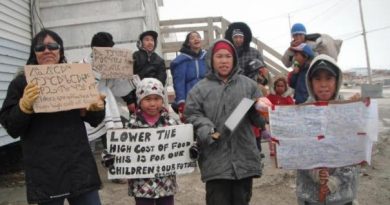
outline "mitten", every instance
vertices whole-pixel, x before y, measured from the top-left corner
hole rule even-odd
[[[23,113],[29,114],[33,113],[33,105],[36,100],[39,96],[40,92],[39,86],[35,84],[31,83],[30,83],[25,87],[23,95],[19,102],[19,106]]]
[[[87,107],[87,111],[100,111],[104,109],[105,107],[105,105],[104,100],[106,96],[102,94],[99,94],[99,96],[97,102],[92,103]]]
[[[113,155],[107,152],[107,150],[103,150],[102,154],[101,155],[101,162],[103,166],[103,167],[108,168],[110,168],[114,166],[115,156],[116,155]]]

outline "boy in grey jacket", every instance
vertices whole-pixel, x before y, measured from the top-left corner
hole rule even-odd
[[[358,166],[344,166],[346,167],[332,168],[322,168],[307,170],[298,170],[296,183],[297,185],[296,192],[298,199],[298,205],[352,205],[356,197],[358,176]],[[326,55],[322,54],[313,59],[306,76],[306,83],[309,94],[309,98],[307,102],[323,101],[340,100],[339,91],[342,81],[342,74],[334,59]]]
[[[221,204],[228,205],[244,205],[249,204],[252,190],[252,178],[261,176],[261,162],[259,150],[257,148],[254,134],[251,127],[253,125],[260,127],[264,121],[253,107],[249,112],[248,112],[237,127],[233,132],[229,131],[224,125],[226,120],[237,106],[243,98],[255,99],[261,97],[261,93],[255,81],[251,80],[246,76],[238,74],[238,65],[236,52],[233,45],[229,42],[225,40],[217,40],[209,50],[207,60],[209,71],[205,78],[197,83],[189,93],[186,102],[186,107],[184,114],[188,122],[194,125],[195,132],[200,150],[199,163],[202,181],[206,183],[206,199],[207,205]]]

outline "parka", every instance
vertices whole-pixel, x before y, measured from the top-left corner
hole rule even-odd
[[[212,66],[213,47],[220,41],[225,41],[235,50],[232,44],[225,40],[218,40],[210,48],[207,57],[207,62],[209,71],[205,78],[196,84],[187,96],[186,107],[184,114],[188,122],[193,124],[198,143],[200,147],[200,155],[198,160],[201,172],[201,179],[205,182],[216,179],[238,180],[250,177],[257,177],[261,176],[261,162],[259,150],[257,148],[254,134],[252,130],[252,125],[259,127],[264,124],[264,121],[252,106],[248,112],[243,118],[235,130],[231,131],[224,126],[224,123],[243,98],[255,99],[261,97],[261,93],[255,81],[251,80],[247,77],[238,73],[238,64],[237,55],[234,56],[233,68],[228,78],[226,84],[219,76]],[[220,139],[214,140],[209,136],[214,129],[221,134]]]
[[[0,123],[6,130],[11,137],[16,138],[20,136],[23,153],[23,158],[28,202],[32,204],[46,202],[55,198],[74,197],[87,192],[99,189],[101,187],[101,183],[94,158],[90,148],[85,127],[83,121],[87,122],[92,126],[97,126],[103,119],[105,115],[105,110],[94,112],[87,111],[83,118],[80,114],[80,109],[76,109],[50,113],[37,113],[27,114],[21,111],[19,105],[19,101],[23,95],[24,89],[27,84],[25,74],[19,74],[9,85],[6,98],[0,111]]]

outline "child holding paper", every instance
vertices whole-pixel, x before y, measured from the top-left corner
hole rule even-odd
[[[159,80],[152,78],[144,78],[137,87],[136,94],[138,107],[135,113],[131,113],[129,124],[128,123],[129,128],[152,128],[161,127],[180,124],[179,122],[170,118],[167,110],[163,107],[164,103],[164,88],[162,84]],[[135,197],[136,205],[174,205],[174,195],[177,189],[176,176],[174,175],[169,176],[163,177],[136,179],[129,179],[129,195]]]
[[[358,175],[358,166],[344,166],[346,167],[332,168],[322,168],[307,170],[297,170],[296,191],[299,205],[320,205],[324,204],[329,205],[352,205],[356,198]],[[307,89],[309,94],[309,98],[307,102],[329,101],[336,100],[340,100],[339,90],[342,83],[342,74],[334,59],[326,55],[322,54],[313,59],[313,61],[306,75]],[[359,97],[355,95],[353,98]]]

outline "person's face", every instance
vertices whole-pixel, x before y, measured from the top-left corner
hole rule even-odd
[[[294,43],[296,46],[304,42],[305,42],[305,35],[303,34],[295,34],[294,36],[293,34],[293,39]]]
[[[277,95],[282,95],[286,90],[286,86],[284,82],[280,80],[276,82],[275,87],[275,91]]]
[[[60,59],[60,47],[59,45],[51,36],[47,35],[44,39],[42,43],[37,44],[34,49],[34,50],[38,64],[42,65],[49,64],[55,64],[59,63]]]
[[[224,79],[227,79],[232,70],[233,66],[233,56],[228,50],[224,49],[221,49],[214,53],[213,58],[213,67],[215,70],[219,75],[221,77]]]
[[[155,43],[153,37],[149,35],[146,36],[142,39],[142,43],[143,47],[146,51],[151,52],[154,50]]]
[[[294,57],[294,58],[299,64],[301,66],[305,63],[306,59],[307,59],[305,55],[304,55],[300,52],[295,52]]]
[[[189,45],[191,50],[197,50],[201,49],[201,36],[197,33],[193,32],[195,33],[191,33],[189,37]]]
[[[327,101],[331,100],[334,95],[336,91],[336,77],[332,75],[331,74],[331,73],[325,70],[320,70],[316,72],[311,81],[313,92],[316,98],[316,100],[323,101]]]
[[[244,41],[244,36],[239,35],[235,35],[234,37],[233,35],[233,43],[235,47],[239,47],[243,45]]]
[[[154,94],[144,97],[140,102],[140,106],[142,111],[151,116],[155,116],[159,114],[163,106],[163,100],[161,96]]]

